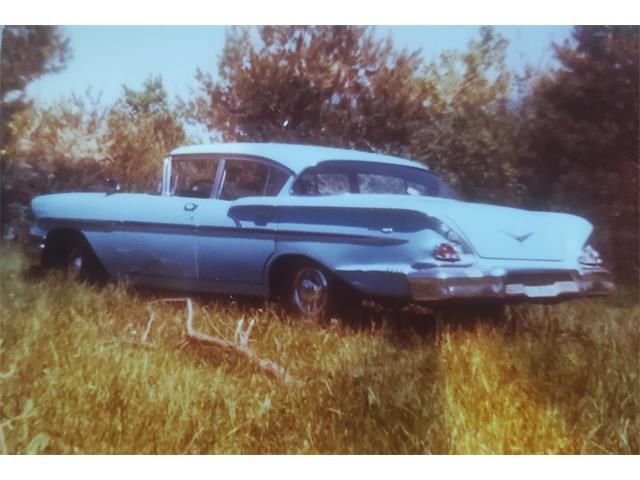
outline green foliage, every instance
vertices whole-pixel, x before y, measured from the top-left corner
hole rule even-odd
[[[15,133],[11,123],[14,115],[27,108],[30,103],[25,96],[24,91],[27,85],[35,79],[45,74],[58,72],[63,69],[70,58],[69,40],[62,36],[58,27],[52,26],[7,26],[2,28],[0,71],[0,99],[1,103],[0,128],[0,145],[2,150],[12,142]],[[0,151],[3,157],[4,152]]]
[[[100,138],[106,129],[105,108],[100,106],[100,98],[93,96],[89,90],[84,96],[74,94],[69,97],[62,97],[51,105],[39,108],[29,107],[16,114],[12,120],[12,127],[17,134],[7,149],[2,161],[2,182],[1,186],[2,204],[2,237],[26,238],[30,224],[29,202],[35,195],[68,191],[89,191],[102,188],[101,179],[105,153]]]
[[[137,91],[124,86],[123,97],[109,110],[107,117],[107,131],[101,140],[106,146],[106,172],[120,181],[128,188],[154,191],[160,175],[164,156],[171,150],[185,142],[185,132],[177,115],[170,106],[160,77],[146,79],[141,90]]]
[[[30,107],[15,116],[12,123],[17,133],[15,141],[7,147],[8,163],[28,162],[45,170],[52,170],[55,163],[72,163],[91,160],[99,163],[105,156],[104,146],[99,138],[106,133],[106,109],[102,104],[101,97],[92,94],[91,90],[87,90],[83,95],[73,94],[68,97],[63,96],[49,105],[37,108]]]
[[[176,113],[171,109],[160,78],[149,78],[140,91],[124,87],[122,96],[113,106],[103,107],[100,97],[87,92],[82,96],[63,97],[49,106],[38,108],[30,107],[15,115],[12,124],[18,134],[7,150],[8,155],[3,159],[2,186],[2,203],[3,237],[27,238],[30,220],[29,203],[33,195],[69,191],[104,191],[104,178],[111,176],[122,182],[125,188],[154,191],[162,168],[162,160],[168,151],[185,142],[184,131]]]
[[[205,453],[354,453],[358,454],[473,453],[640,453],[640,436],[637,355],[640,313],[636,295],[606,301],[586,300],[555,306],[520,307],[509,310],[510,326],[479,323],[465,317],[460,325],[430,325],[430,317],[367,312],[357,327],[339,323],[324,327],[295,321],[266,306],[242,306],[228,300],[197,299],[194,316],[195,329],[232,339],[238,318],[256,319],[249,347],[284,367],[303,384],[284,386],[254,367],[243,357],[206,347],[186,346],[183,342],[185,314],[182,304],[149,304],[156,296],[129,291],[122,285],[109,285],[101,289],[71,282],[57,275],[29,279],[25,257],[5,246],[0,253],[0,276],[3,286],[0,298],[0,424],[8,453]],[[156,314],[146,345],[140,343],[152,310]]]
[[[590,27],[575,27],[573,41],[556,46],[556,55],[562,67],[539,77],[525,108],[530,119],[528,153],[524,157],[527,168],[526,176],[530,194],[537,205],[571,211],[585,216],[597,225],[596,243],[614,263],[615,270],[623,277],[638,281],[639,269],[639,226],[638,171],[640,154],[639,121],[640,116],[639,77],[640,40],[638,27]]]
[[[518,203],[522,192],[520,178],[516,162],[520,146],[514,139],[518,135],[521,124],[517,112],[509,107],[513,95],[514,83],[505,63],[505,59],[508,42],[491,28],[485,27],[480,30],[480,38],[470,42],[466,51],[443,52],[438,62],[433,62],[426,67],[424,73],[425,90],[428,94],[425,106],[432,118],[432,122],[420,125],[412,136],[413,156],[437,171],[470,200],[493,201],[504,203]]]

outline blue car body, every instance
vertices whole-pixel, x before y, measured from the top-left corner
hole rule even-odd
[[[560,299],[610,293],[614,289],[611,275],[588,242],[593,227],[585,219],[569,214],[530,211],[493,205],[464,202],[454,197],[444,184],[420,164],[395,157],[348,150],[299,145],[238,143],[193,146],[176,149],[164,160],[160,194],[108,193],[65,193],[35,197],[31,204],[36,218],[32,232],[45,246],[54,231],[75,231],[82,235],[110,277],[141,285],[195,291],[268,296],[273,289],[275,265],[290,258],[304,258],[319,265],[363,295],[419,302],[437,302],[468,298],[510,300]],[[198,178],[192,171],[206,172]]]

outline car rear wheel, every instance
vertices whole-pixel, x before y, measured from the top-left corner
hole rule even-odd
[[[328,269],[311,260],[300,259],[281,266],[276,271],[272,281],[275,286],[274,296],[288,313],[296,317],[316,322],[322,322],[334,316],[344,319],[352,316],[355,310],[362,306],[362,296],[350,286],[331,273]]]
[[[329,274],[321,267],[308,263],[303,263],[294,268],[291,275],[287,295],[287,302],[292,312],[308,319],[319,320],[323,319],[328,310],[330,304],[332,287]]]

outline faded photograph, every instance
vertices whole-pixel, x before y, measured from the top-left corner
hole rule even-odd
[[[633,26],[16,26],[2,26],[0,85],[0,281],[0,451],[5,454],[640,454],[638,347],[640,341],[639,268],[640,28]]]

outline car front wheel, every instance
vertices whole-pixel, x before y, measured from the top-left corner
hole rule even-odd
[[[80,280],[84,280],[90,278],[90,260],[85,248],[78,246],[74,246],[69,251],[64,263],[63,268],[68,278],[75,281]]]
[[[49,269],[53,269],[61,271],[71,280],[76,281],[86,281],[100,283],[106,279],[106,273],[91,248],[83,241],[73,239],[73,241],[63,242],[58,242],[48,246],[45,250],[42,260],[42,266]]]

